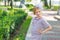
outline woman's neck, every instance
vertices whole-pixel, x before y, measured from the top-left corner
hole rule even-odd
[[[35,17],[39,19],[42,18],[42,15],[38,15],[40,16],[37,16]]]

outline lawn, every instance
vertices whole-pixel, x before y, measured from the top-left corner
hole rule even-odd
[[[59,9],[60,7],[60,6],[53,6],[53,10],[55,10],[55,11]]]

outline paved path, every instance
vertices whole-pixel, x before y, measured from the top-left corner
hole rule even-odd
[[[43,15],[51,25],[52,25],[53,29],[47,33],[43,35],[43,39],[41,40],[60,40],[60,20],[54,18],[54,16],[58,13],[55,11],[42,11],[43,13]],[[29,12],[28,15],[33,17],[33,16],[32,12]]]

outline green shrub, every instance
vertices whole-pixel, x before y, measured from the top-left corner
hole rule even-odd
[[[16,30],[15,29],[19,28],[18,25],[22,24],[23,20],[25,20],[27,15],[28,14],[23,11],[24,10],[19,10],[15,11],[12,9],[13,10],[8,10],[8,12],[3,10],[0,10],[0,29],[1,27],[0,33],[1,31],[0,35],[0,39],[2,40],[6,39],[4,40],[9,40],[9,38],[11,34],[12,33]],[[2,30],[2,28],[3,28],[3,29]]]
[[[0,10],[0,18],[1,20],[3,16],[2,15],[3,10]]]
[[[25,38],[27,31],[28,30],[31,19],[31,17],[29,15],[26,20],[24,22],[21,27],[18,35],[14,37],[14,40],[25,40]]]
[[[25,6],[28,7],[32,7],[34,5],[30,4],[26,4]]]
[[[31,4],[27,4],[25,5],[31,12],[33,8],[35,6]]]

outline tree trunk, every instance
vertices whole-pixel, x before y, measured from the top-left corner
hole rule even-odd
[[[47,0],[44,0],[44,3],[47,8],[48,6]]]
[[[50,9],[51,7],[51,0],[50,0],[50,4],[49,2],[50,5]]]
[[[6,0],[5,1],[5,7],[6,5]]]
[[[20,3],[20,8],[22,8],[22,6],[25,2],[25,0],[21,0]]]
[[[11,0],[10,7],[11,5],[11,9],[13,9],[13,1]]]
[[[8,0],[8,7],[10,2],[9,0]]]

